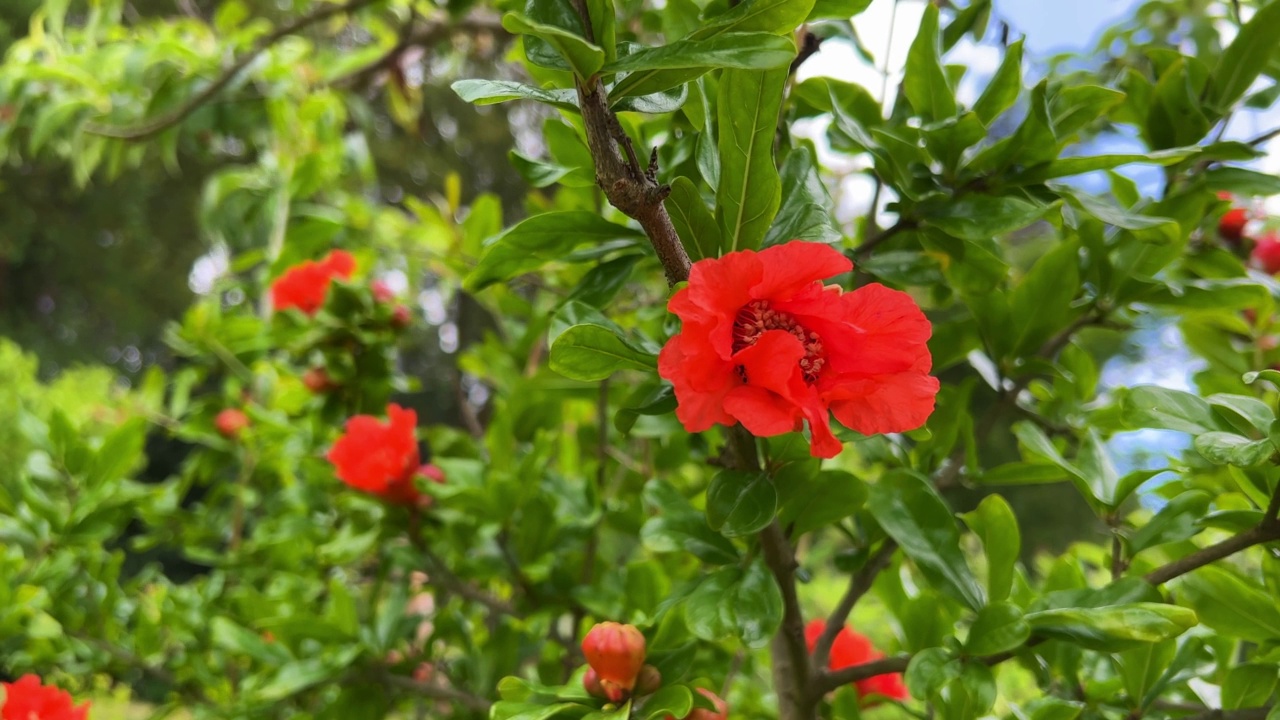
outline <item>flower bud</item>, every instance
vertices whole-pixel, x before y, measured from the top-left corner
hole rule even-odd
[[[393,311],[391,319],[391,326],[395,329],[402,330],[408,327],[412,321],[412,315],[410,310],[405,305],[397,305]]]
[[[645,639],[636,627],[612,622],[604,622],[596,625],[588,632],[582,643],[582,649],[587,662],[596,673],[607,698],[619,703],[629,696],[644,663],[645,653]]]
[[[326,392],[334,388],[334,384],[323,367],[314,367],[307,370],[302,377],[303,384],[313,393],[318,394]]]
[[[585,690],[591,695],[602,699],[607,697],[605,691],[600,682],[599,677],[594,669],[588,668],[583,677],[583,685]]]
[[[642,667],[636,679],[634,691],[636,696],[643,696],[651,694],[655,692],[661,687],[662,681],[661,675],[657,668],[652,665],[646,664]]]
[[[238,409],[228,408],[219,412],[214,421],[215,426],[219,434],[225,438],[232,440],[237,439],[242,431],[249,426],[249,419],[246,414]]]
[[[383,303],[389,302],[395,298],[395,293],[389,285],[381,280],[374,280],[371,284],[372,295],[376,302]]]

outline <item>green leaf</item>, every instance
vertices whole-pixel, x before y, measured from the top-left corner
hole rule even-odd
[[[723,470],[716,475],[707,491],[707,519],[711,528],[728,537],[739,537],[757,532],[772,522],[778,505],[778,496],[771,479],[765,472],[749,473],[733,470]]]
[[[474,291],[537,269],[548,263],[563,259],[571,251],[581,245],[591,243],[598,246],[613,240],[639,238],[643,234],[638,230],[604,220],[599,214],[587,211],[561,211],[535,215],[517,224],[489,241],[484,254],[466,279],[465,284],[468,290]]]
[[[1254,397],[1225,393],[1216,393],[1205,398],[1216,411],[1244,433],[1254,430],[1266,434],[1276,419],[1269,405]]]
[[[682,685],[666,685],[644,700],[640,711],[644,720],[661,720],[667,716],[682,718],[689,714],[693,708],[693,694],[689,687]]]
[[[829,243],[838,242],[843,236],[837,227],[830,210],[833,203],[818,175],[816,159],[810,147],[800,146],[790,150],[784,159],[780,176],[782,193],[779,211],[763,241],[763,246],[776,245],[795,239]]]
[[[784,524],[792,525],[792,534],[796,537],[851,516],[865,505],[868,495],[867,485],[848,471],[827,470],[814,473],[804,472],[800,477],[788,476],[784,484],[780,476],[780,500],[779,518]]]
[[[671,184],[671,192],[664,202],[676,230],[687,252],[693,260],[719,257],[721,241],[719,227],[711,211],[707,206],[696,186],[688,177],[679,176]]]
[[[980,610],[970,628],[965,644],[965,653],[976,656],[994,655],[1020,647],[1030,636],[1030,627],[1024,619],[1021,609],[1009,602],[1000,601],[991,603]]]
[[[1195,434],[1199,434],[1219,429],[1221,425],[1214,416],[1211,406],[1199,396],[1183,391],[1151,386],[1138,386],[1117,392],[1121,421],[1130,429],[1148,428],[1173,430]]]
[[[916,474],[904,471],[892,471],[881,478],[871,489],[868,508],[876,520],[914,562],[934,587],[976,610],[984,605],[983,591],[973,576],[959,545],[959,532],[950,509],[928,480]]]
[[[1017,97],[1023,92],[1021,67],[1023,52],[1023,40],[1019,39],[1007,47],[1000,65],[973,106],[973,110],[982,122],[987,125],[1015,103]]]
[[[1280,46],[1280,5],[1270,3],[1260,8],[1240,30],[1230,45],[1224,50],[1211,74],[1208,89],[1209,104],[1217,109],[1219,115],[1225,114],[1246,92],[1274,54],[1275,48]]]
[[[1199,522],[1207,512],[1212,496],[1203,490],[1190,490],[1180,494],[1171,500],[1153,517],[1129,538],[1127,543],[1131,556],[1144,550],[1161,544],[1186,540],[1197,534],[1201,528]]]
[[[512,81],[467,79],[454,82],[450,87],[462,100],[479,105],[487,105],[522,99],[530,99],[562,109],[577,112],[576,94],[573,90],[557,89],[543,89]]]
[[[1016,564],[1021,548],[1021,539],[1016,517],[1011,507],[1000,495],[992,494],[983,499],[975,510],[961,515],[962,519],[982,541],[988,567],[988,594],[991,601],[1000,601],[1007,598],[1012,587]]]
[[[1232,667],[1222,685],[1222,710],[1231,710],[1264,706],[1271,697],[1276,687],[1280,669],[1275,664],[1249,663]]]
[[[1224,568],[1210,565],[1199,569],[1179,579],[1176,586],[1178,600],[1185,603],[1195,610],[1202,624],[1220,633],[1257,642],[1280,639],[1280,610],[1273,596],[1258,584],[1249,581]]]
[[[1153,164],[1163,166],[1174,164],[1182,161],[1197,154],[1198,148],[1175,148],[1143,154],[1112,154],[1058,158],[1016,173],[1009,179],[1009,183],[1022,185],[1040,183],[1056,178],[1072,176],[1136,163]]]
[[[593,706],[577,703],[559,703],[550,705],[534,703],[499,701],[490,708],[489,720],[552,720],[552,718],[581,718],[594,710]]]
[[[275,664],[288,660],[288,654],[279,648],[273,648],[260,634],[242,626],[223,616],[214,616],[209,623],[210,641],[213,646],[232,653],[250,657],[261,662]]]
[[[1193,58],[1179,58],[1162,73],[1154,89],[1153,98],[1148,115],[1146,129],[1154,150],[1197,144],[1207,133],[1212,125],[1200,102],[1200,91],[1204,86],[1203,65]]]
[[[1162,642],[1142,645],[1119,654],[1118,661],[1120,672],[1123,678],[1126,692],[1133,704],[1144,707],[1141,703],[1151,689],[1155,687],[1168,666],[1175,656],[1176,648],[1176,640],[1167,640]]]
[[[508,158],[511,163],[520,174],[532,187],[538,188],[549,187],[577,169],[541,161],[527,157],[512,149],[508,154]]]
[[[936,121],[954,116],[957,111],[954,93],[941,64],[938,28],[939,22],[939,12],[936,6],[929,4],[926,8],[916,37],[908,52],[902,85],[905,96],[917,114],[929,121]]]
[[[644,256],[636,254],[629,254],[601,263],[586,273],[569,295],[569,301],[576,301],[601,309],[610,302],[626,284],[630,278],[634,267]]]
[[[610,328],[591,324],[572,326],[556,337],[550,348],[549,366],[553,371],[572,379],[589,382],[603,380],[619,370],[628,369],[651,370],[656,368],[657,361],[654,355],[635,345],[632,341]]]
[[[1252,384],[1259,379],[1265,380],[1275,384],[1280,385],[1280,370],[1269,369],[1265,369],[1260,371],[1252,371],[1244,374],[1242,377],[1243,382],[1247,384]]]
[[[824,19],[847,20],[862,13],[870,6],[872,0],[816,0],[807,20],[811,22]]]
[[[569,64],[577,76],[584,81],[591,79],[603,67],[605,60],[605,53],[603,49],[578,35],[553,25],[536,22],[519,13],[511,12],[505,15],[502,20],[503,27],[511,33],[534,36],[550,44]]]
[[[1061,242],[1040,258],[1011,293],[1009,303],[1011,311],[1012,331],[1016,339],[1012,349],[1017,356],[1024,356],[1036,352],[1058,331],[1066,325],[1070,304],[1079,290],[1079,247],[1073,242]]]
[[[348,648],[335,652],[283,665],[269,680],[249,694],[257,702],[278,702],[310,687],[337,677],[359,655],[359,648]]]
[[[691,632],[703,640],[718,641],[731,634],[737,635],[748,647],[759,648],[767,644],[781,623],[783,608],[781,594],[772,576],[764,566],[762,560],[757,559],[744,570],[736,567],[722,568],[708,575],[684,601],[685,618]]]
[[[1204,176],[1208,190],[1226,191],[1245,196],[1264,196],[1268,197],[1280,194],[1280,177],[1244,168],[1232,167],[1217,167],[1207,170]]]
[[[959,677],[963,666],[946,648],[936,647],[923,650],[913,655],[904,676],[904,681],[913,697],[924,699],[932,696],[949,682]]]
[[[1015,196],[996,196],[971,194],[958,199],[935,199],[920,204],[917,209],[924,223],[937,228],[955,237],[967,240],[989,240],[1000,235],[1023,228],[1041,218],[1048,208]]]
[[[735,68],[761,70],[788,66],[797,52],[790,38],[762,32],[748,33],[724,33],[702,40],[681,40],[662,46],[646,48],[621,58],[605,66],[603,72],[632,72],[646,70]]]
[[[1276,449],[1269,439],[1255,440],[1228,432],[1210,432],[1195,437],[1194,446],[1202,457],[1217,465],[1234,465],[1240,467],[1254,467],[1264,464],[1276,453]]]
[[[1153,643],[1176,637],[1197,624],[1196,613],[1181,607],[1157,603],[1133,603],[1093,608],[1065,608],[1028,613],[1025,618],[1036,634],[1067,641],[1085,648],[1107,652],[1120,651],[1141,643]]]
[[[782,94],[788,71],[781,69],[769,71],[726,70],[721,74],[717,102],[719,153],[721,171],[716,194],[716,217],[721,230],[723,248],[726,252],[759,248],[779,208],[781,195],[779,176],[773,160],[773,146]]]

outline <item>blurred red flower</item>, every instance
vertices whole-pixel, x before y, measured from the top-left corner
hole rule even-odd
[[[383,422],[371,415],[357,415],[347,421],[344,435],[340,437],[326,456],[335,467],[338,478],[353,488],[379,496],[392,503],[416,505],[420,497],[413,478],[420,472],[418,443],[415,433],[417,419],[415,411],[405,409],[394,403],[387,407],[388,422]]]
[[[830,430],[829,413],[848,428],[867,435],[911,430],[922,426],[933,410],[939,383],[929,375],[932,360],[926,344],[932,328],[911,296],[875,283],[847,293],[821,280],[849,271],[853,263],[827,244],[793,241],[757,252],[744,250],[693,264],[688,285],[673,295],[668,308],[683,321],[682,331],[668,340],[659,357],[659,374],[673,383],[678,405],[676,415],[689,432],[703,431],[715,424],[731,426],[739,421],[756,436],[770,436],[800,430],[807,420],[811,436],[811,453],[818,457],[835,457],[843,447]]]
[[[335,277],[346,279],[351,277],[355,268],[355,259],[350,253],[335,249],[318,262],[308,260],[288,268],[271,286],[272,305],[278,312],[290,308],[296,308],[309,315],[316,313],[324,304],[330,284]]]
[[[874,647],[869,639],[845,627],[838,633],[831,647],[828,664],[829,669],[837,670],[874,661],[883,657]],[[888,673],[853,682],[863,707],[871,707],[883,701],[877,695],[896,700],[906,700],[909,696],[900,673]],[[811,654],[826,625],[824,620],[818,619],[810,622],[804,630],[808,649]]]
[[[1251,264],[1269,274],[1274,275],[1280,273],[1280,234],[1270,233],[1259,238],[1254,246],[1251,255]]]
[[[36,675],[26,675],[13,683],[0,683],[4,690],[4,704],[0,711],[0,720],[85,720],[89,707],[89,702],[75,708],[71,695],[65,691],[52,686],[43,686]]]

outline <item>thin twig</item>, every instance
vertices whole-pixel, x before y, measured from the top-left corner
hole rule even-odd
[[[854,254],[860,256],[865,255],[879,245],[895,236],[901,232],[917,227],[917,223],[911,220],[899,219],[895,224],[873,236],[864,242],[853,250]],[[870,212],[875,213],[874,206]]]
[[[897,548],[897,544],[891,538],[884,541],[878,550],[870,557],[859,571],[851,576],[849,585],[843,597],[828,618],[822,634],[818,638],[813,651],[813,665],[818,668],[826,667],[832,645],[840,630],[844,628],[847,619],[858,601],[869,591],[877,576],[888,567]]]
[[[282,40],[310,26],[342,14],[350,14],[382,0],[350,0],[344,4],[327,6],[299,18],[292,22],[278,28],[258,41],[250,52],[241,57],[201,91],[178,107],[154,119],[132,127],[120,127],[93,123],[86,125],[85,130],[92,134],[124,140],[138,140],[150,137],[178,124],[208,102],[231,83],[237,76],[263,53]]]
[[[1280,540],[1280,521],[1268,518],[1256,526],[1223,541],[1206,547],[1184,557],[1161,566],[1144,576],[1147,582],[1156,585],[1164,583],[1241,551],[1263,543]]]
[[[794,75],[801,65],[820,50],[823,39],[815,34],[806,30],[802,35],[800,47],[796,57],[789,67],[789,74]]]

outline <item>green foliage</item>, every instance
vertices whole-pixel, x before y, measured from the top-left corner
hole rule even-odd
[[[0,152],[9,167],[55,168],[79,198],[168,171],[199,188],[193,232],[227,253],[228,267],[164,334],[174,365],[151,368],[126,392],[105,369],[73,370],[41,383],[34,358],[0,343],[0,660],[4,673],[36,672],[83,693],[104,677],[165,713],[244,718],[483,717],[505,719],[682,717],[710,703],[696,688],[726,688],[733,717],[925,716],[950,720],[1175,717],[1220,711],[1224,720],[1274,716],[1280,642],[1277,393],[1276,282],[1247,266],[1246,251],[1217,242],[1218,192],[1275,195],[1276,179],[1242,165],[1260,151],[1221,136],[1232,114],[1276,104],[1278,2],[1149,2],[1103,40],[1099,70],[1057,67],[1026,89],[1023,42],[1011,43],[981,94],[968,98],[947,53],[965,37],[983,38],[992,3],[927,3],[891,106],[860,85],[820,76],[797,82],[793,65],[819,39],[862,46],[847,19],[867,8],[865,0],[643,0],[297,3],[270,16],[239,0],[192,2],[184,15],[108,0],[80,5],[46,1],[0,63]],[[693,261],[799,240],[830,244],[856,260],[856,273],[830,279],[825,301],[877,282],[908,294],[928,314],[933,373],[943,385],[928,423],[909,432],[868,436],[837,427],[843,453],[820,461],[798,425],[765,440],[724,426],[699,431],[658,371],[663,345],[680,329],[665,305]],[[414,407],[443,483],[418,478],[421,505],[391,504],[340,482],[325,456],[353,414],[383,415],[390,401]],[[638,625],[662,687],[613,705],[586,691],[579,640],[594,621]],[[1116,386],[1102,368],[1150,339],[1151,328],[1177,327],[1197,364],[1189,389]],[[271,310],[270,285],[289,268],[337,247],[358,258],[353,277],[334,280],[319,311]],[[885,653],[807,672],[804,623],[835,613]],[[872,178],[886,206],[854,226],[837,221],[828,151]],[[886,385],[899,338],[868,338],[854,398],[896,409],[908,389]],[[873,710],[856,693],[867,663],[902,673],[911,696]],[[1139,468],[1110,441],[1132,431],[1162,431],[1184,443]],[[4,258],[34,251],[43,216],[10,234]],[[1143,142],[1142,151],[1096,154],[1092,140],[1117,131]],[[1138,185],[1115,170],[1135,162],[1160,167],[1159,186]],[[378,298],[370,281],[402,273],[404,298]],[[221,410],[242,409],[250,424],[236,435],[217,424]],[[182,458],[163,465],[155,442],[183,443]],[[404,192],[415,169],[432,176],[428,192]],[[801,137],[799,120],[826,119],[821,137]],[[143,215],[151,196],[113,199]],[[1108,189],[1078,181],[1105,172]],[[737,339],[725,322],[707,331]]]

